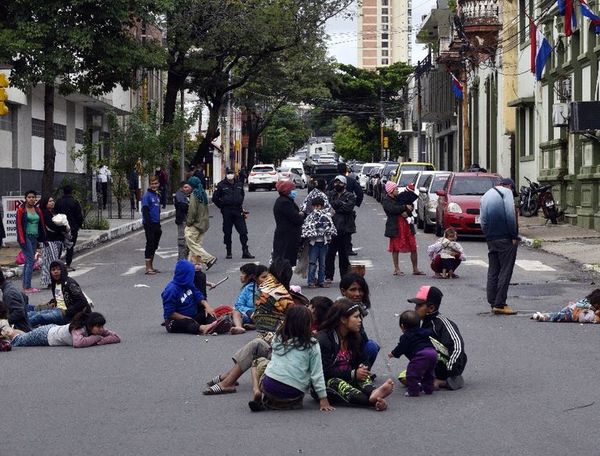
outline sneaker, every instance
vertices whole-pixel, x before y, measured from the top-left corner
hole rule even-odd
[[[232,254],[231,252],[227,252],[226,257],[226,259],[232,259]]]
[[[307,286],[310,290],[311,289],[317,288],[317,285],[313,283],[312,284],[308,284]]]
[[[506,305],[502,307],[493,307],[491,312],[497,315],[516,315],[517,311],[513,310],[510,306]]]
[[[207,271],[217,262],[217,258],[215,256],[213,259],[209,261],[206,265],[206,269]]]
[[[446,385],[447,389],[452,390],[456,390],[461,389],[464,385],[464,380],[462,376],[463,375],[459,375],[452,377],[448,377],[446,380]]]

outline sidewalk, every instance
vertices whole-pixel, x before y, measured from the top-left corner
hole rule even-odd
[[[105,242],[122,237],[132,232],[142,228],[141,214],[139,218],[133,219],[108,219],[110,227],[108,230],[80,230],[78,236],[75,252],[79,252],[93,248]],[[20,250],[17,244],[13,244],[6,248],[0,248],[0,266],[7,276],[20,276],[22,273],[22,267],[16,266],[15,259]],[[175,216],[175,209],[170,209],[168,205],[167,208],[161,211],[161,221]]]
[[[541,217],[519,217],[519,232],[525,245],[534,248],[538,248],[546,252],[561,256],[581,265],[585,269],[600,273],[600,232],[568,224],[551,225],[551,223],[545,224],[545,219]]]

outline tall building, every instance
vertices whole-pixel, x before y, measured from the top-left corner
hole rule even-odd
[[[412,0],[362,0],[362,4],[359,8],[358,25],[358,66],[362,68],[371,69],[392,64],[400,61],[410,63],[411,57],[411,42],[410,38],[412,26]]]

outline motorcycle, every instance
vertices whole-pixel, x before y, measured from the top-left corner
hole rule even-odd
[[[521,186],[519,197],[519,208],[521,216],[529,217],[536,216],[541,207],[545,218],[553,224],[557,224],[558,213],[555,201],[551,191],[553,185],[545,185],[541,186],[539,183],[533,182],[524,176],[530,186]]]

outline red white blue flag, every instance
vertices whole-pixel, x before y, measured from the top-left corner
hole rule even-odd
[[[541,81],[543,70],[552,53],[552,48],[549,42],[535,24],[530,17],[530,28],[531,62],[531,72],[535,74],[536,80]]]
[[[452,80],[452,89],[454,93],[457,98],[462,100],[464,94],[463,89],[463,87],[459,80],[453,75],[455,74],[450,73]]]
[[[557,4],[559,15],[565,17],[564,22],[564,32],[566,37],[571,36],[573,32],[573,28],[576,28],[577,24],[576,16],[574,10],[573,4],[573,0],[557,0]]]
[[[594,27],[595,34],[600,34],[600,17],[594,13],[592,11],[585,1],[585,0],[580,0],[580,10],[582,15],[590,19],[591,22]]]

